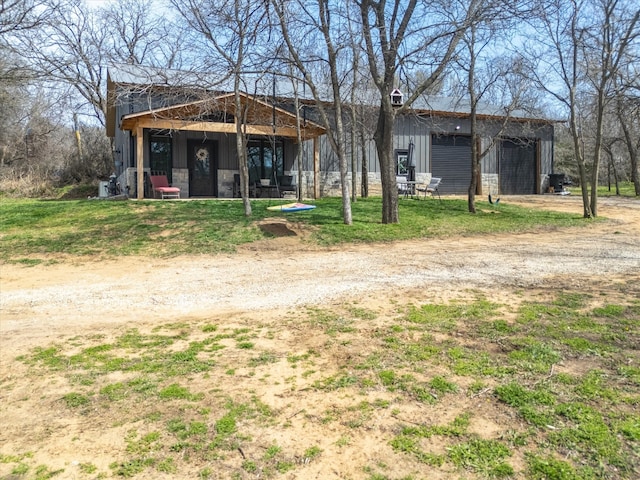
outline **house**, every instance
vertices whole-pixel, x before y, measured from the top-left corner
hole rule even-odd
[[[107,121],[107,135],[113,139],[116,173],[120,183],[133,197],[142,198],[150,196],[148,178],[153,173],[165,173],[172,185],[180,188],[182,197],[231,197],[234,193],[234,177],[238,172],[234,94],[222,86],[203,88],[199,85],[212,85],[209,79],[184,76],[181,72],[156,71],[139,66],[125,65],[109,68],[107,83],[108,98]],[[246,121],[243,127],[248,136],[247,150],[251,182],[275,178],[291,173],[295,159],[297,139],[296,116],[267,99],[242,92],[241,97],[242,106],[246,111]],[[311,142],[316,165],[319,155],[319,137],[325,134],[325,128],[308,120],[301,128],[302,142]]]
[[[505,109],[481,102],[477,107],[478,151],[486,153],[481,162],[481,177],[478,182],[478,194],[536,194],[545,192],[549,174],[553,172],[554,134],[554,121],[535,117],[522,110],[505,111]],[[396,158],[401,158],[408,153],[408,144],[413,143],[413,154],[416,172],[430,172],[432,176],[444,178],[439,189],[441,193],[456,194],[467,194],[471,179],[471,168],[470,105],[463,100],[438,97],[431,97],[414,103],[411,113],[397,118],[394,137]]]
[[[107,135],[113,139],[116,173],[120,183],[131,196],[139,198],[151,197],[148,177],[158,172],[166,174],[172,185],[180,188],[182,198],[229,198],[237,195],[237,176],[239,169],[237,156],[234,95],[232,87],[208,76],[129,65],[116,65],[109,68],[107,84]],[[340,195],[338,163],[326,140],[326,130],[320,124],[312,101],[302,95],[304,114],[301,120],[294,115],[292,84],[265,78],[252,80],[240,94],[246,117],[242,127],[246,130],[250,185],[259,185],[260,181],[275,183],[284,176],[296,179],[304,197]],[[431,176],[442,177],[441,193],[466,194],[471,178],[471,148],[468,106],[450,99],[430,98],[417,105],[407,114],[398,116],[394,138],[398,176],[407,175],[413,165],[417,181],[428,181]],[[524,112],[513,112],[508,115],[494,107],[482,105],[478,112],[478,127],[481,134],[480,147],[489,150],[483,160],[478,193],[530,194],[543,192],[553,167],[553,121],[533,118]],[[362,146],[355,146],[366,157],[369,191],[374,195],[380,191],[380,173],[375,146],[370,138]],[[300,167],[297,162],[298,142],[297,121],[299,120],[303,154]],[[252,195],[262,195],[260,188],[252,189]]]

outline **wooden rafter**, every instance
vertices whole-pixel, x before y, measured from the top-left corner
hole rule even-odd
[[[235,123],[207,120],[202,118],[212,114],[224,114],[235,118],[235,106],[233,102],[233,94],[225,94],[212,99],[193,102],[126,115],[121,118],[121,129],[130,131],[135,135],[139,128],[162,129],[185,131],[197,131],[232,134],[236,132]],[[241,99],[244,105],[248,107],[247,116],[246,132],[251,135],[284,137],[293,139],[297,138],[295,115],[283,109],[272,106],[261,100],[242,94]],[[325,134],[326,130],[318,124],[307,121],[306,125],[301,127],[302,139],[313,139]],[[274,110],[276,123],[275,128],[273,124]]]

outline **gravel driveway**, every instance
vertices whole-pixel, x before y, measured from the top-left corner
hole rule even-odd
[[[5,346],[19,338],[34,340],[72,329],[84,329],[99,325],[217,314],[222,312],[267,309],[287,309],[302,305],[323,303],[343,298],[364,300],[373,299],[382,292],[414,290],[445,298],[452,292],[468,289],[495,291],[507,286],[525,289],[544,286],[553,278],[554,284],[587,289],[593,279],[640,278],[640,203],[634,199],[601,199],[600,215],[609,219],[577,229],[560,229],[513,235],[507,234],[418,240],[378,245],[354,245],[328,250],[301,248],[297,238],[277,238],[242,248],[237,254],[160,259],[129,257],[100,263],[67,261],[47,266],[29,267],[3,264],[0,273],[0,339]],[[582,213],[580,199],[574,197],[534,196],[505,198],[503,202]]]

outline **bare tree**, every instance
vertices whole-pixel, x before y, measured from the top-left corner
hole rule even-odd
[[[72,87],[85,102],[76,106],[77,111],[86,107],[100,123],[104,126],[106,107],[106,97],[104,91],[105,74],[104,61],[105,42],[108,32],[106,28],[102,28],[96,15],[88,10],[79,0],[73,0],[60,6],[42,28],[18,37],[21,54],[27,63],[53,86],[57,83]]]
[[[382,223],[399,223],[395,160],[393,156],[393,139],[395,118],[398,114],[408,110],[414,101],[437,82],[451,61],[474,12],[475,0],[466,5],[464,0],[451,4],[440,2],[423,3],[416,0],[396,0],[389,2],[385,0],[359,0],[363,35],[371,77],[379,93],[378,120],[374,135],[381,174],[383,203],[382,208]],[[398,108],[393,105],[390,95],[397,83],[397,76],[401,67],[410,68],[415,65],[431,65],[429,73],[413,90],[402,107]]]
[[[142,64],[167,68],[180,68],[182,64],[182,54],[186,47],[184,29],[176,28],[176,24],[169,19],[154,10],[154,2],[150,0],[121,0],[110,4],[98,11],[99,22],[103,28],[108,28],[109,36],[104,44],[106,48],[104,54],[106,58],[113,62],[133,64],[138,65]]]
[[[594,22],[587,31],[587,40],[584,44],[587,73],[588,78],[597,98],[595,115],[596,119],[595,146],[593,165],[591,173],[591,191],[590,208],[593,216],[597,216],[597,190],[604,132],[604,123],[607,107],[613,97],[614,82],[625,60],[627,51],[637,42],[640,35],[640,9],[630,9],[624,1],[616,0],[597,0],[595,8]]]
[[[17,2],[1,2],[1,20],[3,28],[18,21],[18,26],[10,29],[8,34],[0,36],[0,55],[8,51],[16,61],[9,63],[11,70],[0,67],[0,78],[23,76],[30,85],[37,80],[37,87],[51,104],[61,107],[54,115],[50,106],[43,110],[60,130],[68,130],[60,122],[70,122],[72,115],[80,114],[79,126],[81,154],[66,155],[67,161],[60,168],[55,148],[49,150],[47,155],[51,164],[70,173],[67,178],[74,180],[101,177],[112,168],[112,159],[105,162],[112,154],[109,143],[104,136],[104,129],[96,129],[96,124],[105,126],[107,101],[106,96],[106,69],[109,62],[147,63],[152,64],[171,61],[178,62],[181,57],[179,50],[180,41],[169,39],[171,24],[153,13],[148,0],[129,0],[111,3],[103,8],[89,9],[82,0],[21,0]],[[32,134],[37,130],[30,126]],[[102,130],[102,139],[98,134]]]
[[[50,18],[52,14],[57,8],[57,4],[48,2],[45,0],[0,0],[0,36],[32,30],[39,27]]]
[[[340,69],[345,58],[343,53],[348,47],[340,36],[345,33],[340,27],[340,22],[346,18],[346,12],[340,5],[328,0],[318,0],[313,2],[299,1],[292,2],[273,0],[271,2],[277,14],[282,35],[292,61],[301,74],[316,100],[316,106],[324,125],[327,129],[329,142],[338,159],[342,200],[342,213],[344,225],[352,225],[351,201],[347,179],[348,166],[343,115],[343,102],[342,93],[343,76],[349,69]],[[324,90],[312,73],[319,64],[328,69],[331,111],[325,107],[326,99]],[[315,50],[300,48],[310,39],[316,39]],[[322,45],[321,54],[317,50],[317,45]],[[320,38],[315,37],[315,32],[319,32]]]
[[[640,98],[627,95],[618,95],[616,99],[615,111],[623,134],[623,140],[629,154],[630,172],[631,181],[633,182],[636,196],[640,196],[640,174],[639,170],[640,162]]]
[[[15,35],[16,45],[24,61],[52,87],[63,85],[73,88],[81,100],[72,107],[76,111],[90,112],[104,127],[107,102],[105,85],[107,64],[112,62],[157,64],[161,60],[177,62],[179,43],[173,33],[168,32],[169,24],[151,12],[149,0],[128,0],[107,5],[106,9],[88,9],[82,0],[42,0],[49,5],[46,21],[40,21],[37,29]]]
[[[494,148],[507,127],[513,111],[523,106],[523,93],[528,85],[525,76],[521,74],[522,63],[518,55],[510,57],[505,49],[505,44],[513,30],[513,24],[523,12],[517,10],[508,2],[501,0],[471,2],[469,9],[469,25],[463,36],[466,55],[461,52],[456,61],[459,71],[466,72],[466,79],[460,83],[466,85],[470,108],[471,158],[471,179],[468,191],[468,211],[476,214],[475,197],[481,177],[481,166],[483,158]],[[490,96],[501,97],[499,103],[503,104],[502,111],[494,113],[500,120],[491,124],[491,131],[481,132],[477,120],[480,103]],[[506,91],[506,95],[496,95],[495,90]],[[482,144],[481,133],[490,140]]]
[[[549,4],[541,3],[539,13],[542,26],[543,36],[536,40],[537,49],[529,43],[527,50],[537,58],[541,59],[541,68],[531,70],[538,85],[568,110],[568,123],[573,145],[573,151],[578,170],[583,200],[583,215],[587,218],[593,216],[589,204],[588,187],[583,144],[582,131],[583,120],[579,104],[582,75],[580,69],[580,51],[583,40],[579,22],[579,15],[583,4],[577,0],[572,0],[568,9],[564,2],[552,0]]]
[[[212,48],[212,52],[219,61],[219,66],[225,74],[232,78],[234,87],[234,114],[236,130],[236,146],[240,175],[240,189],[246,216],[250,216],[252,212],[249,196],[249,176],[247,154],[247,104],[242,102],[241,91],[249,91],[243,83],[244,76],[255,71],[257,67],[253,64],[259,40],[264,32],[266,13],[263,2],[256,0],[226,0],[222,1],[196,0],[181,1],[173,0],[173,5],[188,22],[191,27],[202,36]]]
[[[583,215],[587,218],[597,216],[597,191],[604,133],[604,120],[607,108],[613,97],[614,82],[618,73],[624,65],[629,49],[636,48],[639,34],[640,10],[630,8],[627,2],[616,0],[573,0],[569,3],[558,0],[540,3],[540,16],[543,34],[537,41],[542,47],[542,51],[530,50],[542,60],[536,74],[537,83],[567,109],[569,118],[569,128],[573,141],[574,154],[580,178],[583,202]],[[587,122],[584,117],[588,104],[593,105],[593,135],[594,142],[592,163],[588,174],[584,148]]]

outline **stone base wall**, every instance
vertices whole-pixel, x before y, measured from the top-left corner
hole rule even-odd
[[[126,168],[118,179],[122,187],[124,193],[125,193],[131,198],[137,198],[137,168],[130,167]],[[147,168],[143,169],[146,179],[150,174],[150,169]],[[145,192],[149,195],[151,193]]]
[[[490,195],[495,195],[499,194],[499,178],[498,174],[493,174],[483,173],[481,178],[482,184],[482,190],[483,194]]]
[[[137,168],[130,167],[125,169],[118,179],[123,189],[123,193],[127,194],[131,198],[137,198]],[[188,169],[178,169],[174,168],[172,171],[172,186],[180,188],[180,198],[189,198],[189,173]],[[148,179],[150,172],[149,168],[144,169],[146,183],[145,188],[145,198],[153,198],[153,194]]]
[[[323,197],[341,196],[341,191],[340,176],[339,172],[321,172],[320,196]],[[382,186],[380,172],[371,172],[367,174],[368,184],[368,194],[371,196],[382,196]],[[420,172],[416,174],[416,181],[420,183],[427,183],[431,180],[432,174]],[[358,172],[356,180],[357,188],[357,194],[359,197],[361,190],[361,185],[362,173]],[[308,179],[310,183],[309,192],[309,196],[313,196],[313,177],[310,171]],[[348,183],[351,190],[352,181],[351,172],[347,174]]]
[[[180,198],[189,198],[189,173],[188,169],[182,169],[172,168],[172,186],[180,188]]]
[[[320,197],[337,197],[341,196],[340,172],[321,172],[319,180],[320,184]],[[218,198],[233,198],[233,186],[235,170],[218,170]],[[123,188],[123,192],[128,194],[132,198],[137,198],[136,184],[137,180],[137,169],[132,167],[126,169],[118,179]],[[180,198],[189,198],[189,170],[173,168],[172,173],[172,185],[181,189]],[[314,198],[314,177],[312,171],[304,171],[302,177],[302,198]],[[369,196],[378,196],[382,194],[381,178],[378,172],[368,173]],[[416,181],[427,184],[431,178],[431,173],[416,173]],[[497,176],[485,174],[483,178],[483,188],[488,188],[492,181],[497,183]],[[294,177],[294,183],[298,183],[298,172],[293,170],[284,173]],[[358,171],[357,182],[357,194],[360,195],[361,187],[361,173]],[[145,198],[152,198],[152,193],[148,185]],[[351,173],[347,173],[347,179],[351,190]],[[144,168],[146,178],[150,173],[150,169]],[[287,196],[293,197],[295,195],[291,194]]]

